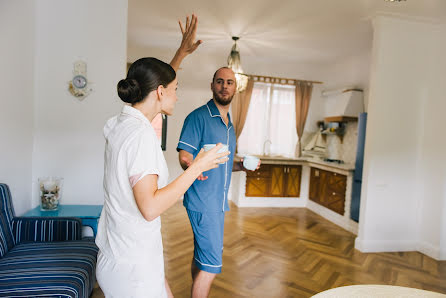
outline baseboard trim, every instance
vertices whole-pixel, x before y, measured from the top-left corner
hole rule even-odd
[[[358,234],[359,224],[355,222],[349,218],[349,212],[343,216],[329,209],[310,200],[307,200],[307,208],[312,211],[344,229],[356,235]]]
[[[446,258],[442,258],[441,254],[440,249],[439,247],[423,241],[421,241],[417,246],[417,250],[422,253],[434,259],[439,261],[443,261],[446,260]]]
[[[355,248],[362,252],[367,253],[390,252],[413,251],[417,251],[417,243],[414,241],[408,241],[400,240],[402,241],[390,240],[361,240],[358,236],[355,240]]]

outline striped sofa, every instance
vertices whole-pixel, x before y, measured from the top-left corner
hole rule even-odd
[[[95,271],[98,249],[92,240],[82,240],[81,231],[81,220],[74,218],[61,218],[41,217],[35,218],[15,217],[8,185],[0,183],[0,297],[89,297],[95,284]]]

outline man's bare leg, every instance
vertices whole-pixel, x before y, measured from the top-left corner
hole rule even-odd
[[[174,297],[172,292],[167,281],[167,279],[165,279],[165,288],[167,293],[167,297],[169,298],[173,298]]]
[[[217,274],[207,272],[205,271],[199,270],[199,272],[195,275],[195,279],[193,280],[192,289],[192,298],[207,298],[209,294],[212,283],[216,275]]]
[[[194,281],[196,277],[196,276],[200,270],[196,267],[194,258],[192,258],[191,268],[191,272],[192,280]]]

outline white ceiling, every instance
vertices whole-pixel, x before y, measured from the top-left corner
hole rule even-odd
[[[200,50],[220,54],[227,56],[232,45],[231,35],[241,36],[238,44],[242,57],[253,57],[264,59],[273,56],[278,60],[306,63],[326,63],[370,49],[372,38],[371,18],[378,14],[414,17],[423,21],[442,22],[446,19],[446,0],[409,0],[397,3],[386,2],[382,0],[229,0],[222,1],[206,0],[186,0],[182,1],[168,0],[159,1],[139,0],[129,0],[128,39],[129,49],[136,47],[141,48],[176,49],[179,38],[178,18],[183,20],[186,14],[196,13],[199,18],[198,38],[205,41]]]

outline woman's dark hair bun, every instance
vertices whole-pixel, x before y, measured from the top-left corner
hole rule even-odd
[[[128,71],[126,79],[118,81],[117,88],[119,97],[125,102],[133,105],[143,101],[147,97],[149,93],[156,89],[161,85],[165,87],[175,79],[176,73],[174,69],[168,64],[162,61],[152,57],[148,57],[144,58],[140,58],[131,65]]]
[[[118,94],[119,96],[124,102],[132,104],[138,102],[142,100],[141,93],[141,91],[138,83],[135,79],[131,79],[127,78],[119,81],[117,87]]]

